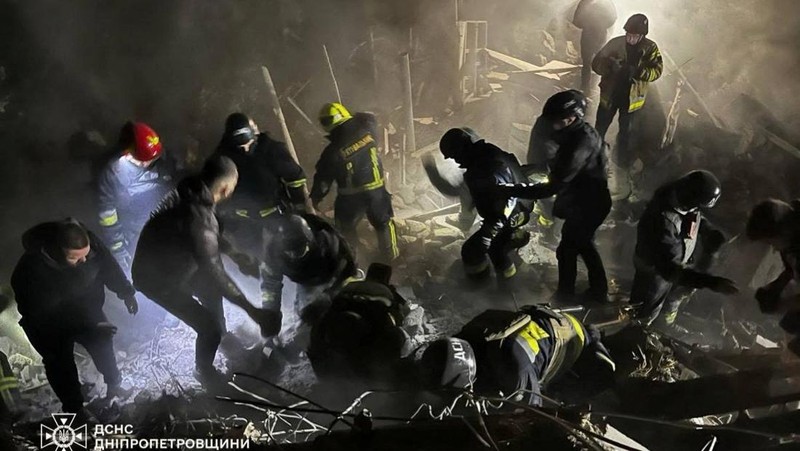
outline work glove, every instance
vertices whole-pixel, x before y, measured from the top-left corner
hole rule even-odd
[[[117,331],[117,327],[113,324],[109,322],[101,322],[96,324],[95,328],[101,333],[106,334],[111,336],[115,335]]]
[[[729,279],[721,277],[715,276],[709,276],[708,281],[706,287],[711,290],[718,293],[726,295],[733,295],[739,292],[735,282]]]
[[[260,262],[256,258],[241,252],[234,252],[229,255],[236,265],[241,273],[246,276],[257,278],[260,276]]]
[[[123,301],[127,309],[128,313],[135,316],[138,312],[139,307],[138,306],[138,302],[133,294],[124,298],[123,297]]]

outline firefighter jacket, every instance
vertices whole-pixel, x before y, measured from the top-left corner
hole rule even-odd
[[[532,203],[515,197],[506,197],[496,189],[502,185],[509,184],[522,183],[527,180],[517,159],[514,155],[504,151],[492,144],[481,140],[475,143],[472,151],[473,157],[468,163],[464,175],[464,180],[471,196],[474,207],[480,216],[487,222],[502,222],[513,227],[520,227],[528,222],[532,208]]]
[[[593,205],[609,196],[607,185],[607,169],[608,163],[604,143],[597,131],[582,119],[578,119],[565,129],[557,130],[545,126],[546,120],[540,119],[534,127],[531,146],[535,154],[540,155],[537,161],[541,164],[546,164],[549,170],[548,182],[534,184],[524,183],[513,186],[505,185],[500,189],[508,196],[516,196],[529,199],[538,199],[557,195],[553,210],[554,215],[560,218],[566,218],[582,208]],[[555,156],[550,157],[553,147],[557,148]]]
[[[236,165],[239,175],[237,187],[232,196],[221,209],[222,215],[254,219],[265,218],[277,212],[288,204],[304,212],[305,206],[305,197],[306,177],[302,168],[292,157],[284,143],[273,139],[266,133],[260,133],[250,152],[245,152],[234,144],[224,140],[220,144],[216,153],[230,158]]]
[[[158,205],[162,198],[174,188],[176,170],[172,161],[166,158],[161,158],[145,168],[136,165],[125,156],[116,155],[100,172],[97,181],[98,220],[102,230],[102,235],[108,248],[114,253],[131,252],[141,230],[154,208]]]
[[[135,291],[118,264],[101,240],[94,233],[89,232],[91,249],[85,262],[74,267],[63,262],[62,251],[56,244],[57,222],[48,222],[37,225],[23,234],[22,241],[25,252],[19,261],[12,275],[11,284],[15,294],[18,310],[22,317],[20,323],[27,328],[47,330],[54,327],[64,327],[70,330],[93,326],[105,320],[102,309],[105,299],[105,286],[124,300],[133,297]]]
[[[356,113],[353,118],[333,129],[328,137],[330,143],[323,151],[316,165],[316,172],[310,196],[314,203],[321,201],[329,192],[335,181],[337,185],[337,191],[339,195],[350,195],[384,188],[384,170],[379,154],[379,145],[376,132],[376,120],[373,114],[365,113]]]
[[[627,107],[627,112],[633,112],[642,108],[645,102],[649,83],[656,81],[661,76],[663,69],[663,63],[661,54],[656,43],[644,37],[636,46],[627,45],[625,36],[618,36],[610,40],[595,56],[592,62],[592,69],[601,76],[600,86],[601,90],[601,106],[609,108],[614,104],[620,107]]]
[[[723,234],[704,219],[700,211],[682,211],[676,207],[675,181],[658,189],[647,205],[637,227],[637,241],[634,260],[637,271],[649,271],[669,281],[696,288],[704,287],[704,275],[689,268],[692,259],[699,241],[704,241],[704,251],[716,251],[725,240]]]
[[[200,276],[227,299],[246,299],[243,293],[227,273],[222,263],[221,252],[229,251],[230,245],[221,237],[222,227],[215,210],[212,195],[207,186],[197,177],[190,177],[181,181],[176,190],[169,194],[155,212],[142,231],[132,266],[133,282],[138,289],[146,294],[177,290],[193,294],[193,282]]]
[[[275,243],[283,238],[274,234],[267,236],[266,249],[266,272],[262,274],[263,278],[262,285],[269,294],[269,300],[280,300],[283,286],[282,280],[284,275],[299,285],[307,287],[314,286],[329,285],[335,289],[341,287],[345,280],[355,275],[356,267],[352,250],[342,235],[323,219],[314,215],[307,214],[301,216],[306,220],[314,235],[314,240],[306,255],[299,259],[289,261],[279,252],[278,247]]]
[[[554,381],[570,370],[594,340],[580,321],[568,313],[560,313],[541,306],[528,306],[519,312],[487,310],[466,324],[456,336],[469,342],[475,353],[477,365],[476,390],[485,392],[500,390],[507,395],[520,390],[536,390]],[[605,354],[602,358],[614,366],[604,347],[600,347]],[[533,394],[530,399],[531,404],[537,403]]]

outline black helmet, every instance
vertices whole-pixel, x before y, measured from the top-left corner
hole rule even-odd
[[[542,115],[548,119],[557,120],[564,119],[573,116],[580,118],[584,117],[586,111],[587,105],[586,97],[579,90],[568,90],[559,92],[551,96],[546,102],[542,111]]]
[[[242,146],[256,138],[256,132],[251,126],[249,117],[243,113],[237,112],[238,113],[233,113],[228,116],[225,123],[225,137],[238,146]]]
[[[705,170],[696,170],[688,173],[676,181],[676,195],[679,208],[683,208],[688,210],[696,208],[712,208],[716,203],[721,193],[721,184],[714,174]]]
[[[747,237],[752,240],[758,240],[776,237],[780,232],[780,224],[792,211],[792,206],[785,202],[774,199],[768,199],[757,204],[751,212],[747,222],[746,231]]]
[[[481,140],[475,131],[467,127],[453,128],[447,131],[442,137],[439,144],[440,150],[442,154],[445,158],[452,158],[458,160],[469,147]]]
[[[647,35],[649,31],[649,19],[643,14],[639,13],[631,16],[627,21],[624,26],[624,30],[629,33],[636,34]]]
[[[444,338],[435,341],[427,347],[420,361],[421,372],[424,383],[429,387],[465,388],[473,383],[477,372],[475,355],[471,346],[467,341],[456,338]]]
[[[284,217],[277,227],[276,231],[277,237],[276,244],[278,247],[278,252],[291,260],[295,260],[301,258],[307,254],[313,244],[314,236],[310,226],[304,218],[298,215],[291,214]]]

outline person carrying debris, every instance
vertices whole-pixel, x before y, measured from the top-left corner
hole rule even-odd
[[[241,113],[232,113],[226,120],[224,134],[214,156],[224,156],[232,160],[236,166],[239,176],[237,188],[220,212],[225,219],[229,234],[238,248],[244,250],[253,258],[264,259],[264,234],[269,232],[280,212],[287,210],[306,212],[306,177],[304,171],[292,157],[285,144],[272,138],[266,133],[260,133],[254,120]],[[262,285],[262,307],[280,311],[279,299],[277,304],[268,286]],[[266,270],[262,266],[260,277],[265,284]]]
[[[320,380],[358,381],[370,383],[370,388],[375,388],[374,384],[385,383],[392,388],[402,372],[398,371],[409,342],[409,337],[401,328],[408,311],[407,302],[390,283],[392,267],[374,262],[369,268],[365,280],[349,283],[333,298],[330,309],[312,328],[308,356],[315,373]]]
[[[206,162],[200,174],[183,179],[175,190],[164,200],[144,227],[138,245],[132,268],[133,280],[136,287],[149,298],[192,328],[197,333],[195,377],[202,383],[213,385],[221,381],[223,376],[212,366],[216,351],[226,330],[222,301],[223,297],[245,311],[261,328],[262,336],[272,336],[279,332],[281,319],[280,312],[264,310],[254,307],[227,273],[222,262],[221,254],[226,253],[237,263],[244,274],[254,276],[258,275],[258,261],[236,251],[220,234],[221,225],[216,213],[216,205],[230,196],[237,184],[238,175],[235,164],[227,157],[215,156]]]
[[[750,240],[766,243],[779,252],[784,265],[784,271],[773,281],[757,290],[755,296],[763,313],[772,314],[784,311],[784,315],[779,324],[787,333],[794,336],[788,343],[788,349],[800,357],[800,305],[796,294],[792,296],[782,296],[791,281],[800,281],[800,200],[795,200],[789,203],[774,199],[768,199],[757,204],[751,212],[747,222],[746,235]]]
[[[514,197],[510,198],[504,196],[496,190],[500,184],[506,183],[511,184],[520,183],[525,179],[518,161],[515,156],[482,139],[471,129],[465,127],[451,129],[444,134],[439,143],[441,153],[447,159],[453,159],[465,171],[463,177],[473,204],[483,220],[480,229],[467,239],[461,249],[462,260],[467,277],[474,279],[482,279],[490,274],[490,261],[496,271],[499,285],[506,289],[518,270],[510,255],[511,251],[524,246],[530,239],[529,233],[520,228],[530,220],[531,205]],[[435,172],[436,168],[432,159],[423,160],[427,172]]]
[[[529,305],[516,312],[497,310],[486,310],[468,323],[453,337],[436,340],[426,348],[419,362],[420,378],[424,387],[457,389],[472,387],[480,394],[508,397],[515,402],[527,399],[529,405],[541,406],[541,391],[571,372],[581,380],[573,395],[584,400],[614,385],[615,364],[609,352],[603,344],[599,330],[583,324],[569,313],[562,313],[543,305]]]
[[[565,220],[561,230],[561,240],[556,252],[558,263],[559,278],[556,299],[569,300],[574,296],[577,276],[577,260],[580,255],[587,268],[590,288],[583,294],[586,300],[607,302],[608,286],[604,266],[594,242],[594,235],[609,213],[612,204],[607,179],[607,160],[604,143],[595,129],[585,122],[586,97],[574,89],[553,94],[545,103],[537,130],[542,144],[557,147],[552,161],[546,163],[550,171],[547,181],[540,183],[507,184],[499,189],[507,196],[531,199],[540,199],[556,196],[553,208],[554,216]]]
[[[353,116],[341,103],[327,103],[320,109],[319,120],[330,142],[323,151],[316,165],[316,171],[310,196],[315,208],[330,191],[334,182],[337,184],[337,198],[334,205],[336,226],[344,235],[355,251],[358,245],[357,225],[365,213],[369,222],[376,230],[381,257],[384,263],[389,263],[399,256],[391,197],[386,189],[383,165],[379,155],[375,116],[369,113],[357,113]]]
[[[99,174],[96,182],[99,223],[102,229],[105,243],[124,270],[129,272],[138,237],[151,212],[168,192],[174,188],[176,168],[172,160],[164,158],[163,145],[157,133],[147,124],[140,122],[127,122],[121,130],[118,146],[121,152],[115,152],[111,160],[106,163]]]
[[[720,183],[712,173],[704,170],[695,170],[659,188],[647,205],[637,225],[637,240],[634,257],[635,274],[629,302],[639,308],[634,316],[646,325],[652,325],[659,317],[662,325],[673,327],[680,306],[697,288],[707,288],[719,293],[730,295],[739,292],[734,282],[725,278],[712,275],[707,272],[713,262],[714,257],[725,242],[725,236],[703,217],[703,210],[713,208],[721,193]],[[674,290],[682,286],[684,290]]]
[[[631,136],[634,125],[634,113],[642,108],[645,102],[649,83],[656,81],[661,76],[663,69],[662,57],[656,43],[644,37],[649,33],[649,20],[644,14],[635,14],[629,18],[624,26],[627,35],[613,38],[596,54],[592,62],[592,69],[601,76],[600,87],[601,91],[595,126],[603,140],[615,115],[619,113],[619,129],[616,142],[617,165],[624,169],[629,169],[636,159],[632,154],[630,147]]]
[[[305,348],[307,339],[307,326],[314,324],[329,306],[331,297],[340,290],[349,278],[356,276],[356,266],[353,253],[342,235],[323,219],[314,215],[285,214],[278,217],[275,226],[265,239],[266,254],[264,260],[266,264],[263,283],[278,308],[281,304],[281,295],[283,287],[283,277],[287,277],[298,285],[294,306],[295,312],[303,323],[297,331],[298,336],[294,338],[292,348]]]
[[[112,339],[117,327],[108,322],[103,312],[106,286],[123,300],[130,314],[135,315],[139,311],[134,289],[116,260],[98,237],[75,220],[69,218],[61,221],[41,223],[25,232],[22,241],[25,252],[14,270],[11,281],[21,319],[20,323],[32,345],[42,357],[48,382],[59,399],[65,412],[76,413],[82,421],[92,417],[84,409],[84,400],[73,353],[74,344],[79,343],[87,350],[99,372],[103,375],[107,388],[106,396],[110,398],[124,392],[120,387],[121,377],[117,366]]]
[[[593,85],[592,61],[595,55],[607,41],[609,29],[613,26],[617,19],[617,13],[613,0],[581,0],[578,4],[573,17],[572,23],[581,30],[580,46],[582,67],[581,74],[581,91],[587,96],[592,95],[590,91]]]

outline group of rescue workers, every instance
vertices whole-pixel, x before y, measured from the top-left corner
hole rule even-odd
[[[133,122],[123,126],[116,154],[97,177],[100,237],[72,218],[40,224],[27,231],[22,239],[25,250],[11,278],[23,329],[43,361],[49,383],[67,411],[89,420],[72,351],[76,342],[85,347],[107,384],[107,398],[123,394],[112,341],[116,328],[103,313],[106,287],[115,293],[133,316],[138,310],[137,291],[193,329],[197,333],[195,377],[210,388],[226,381],[212,363],[227,331],[222,298],[243,310],[261,329],[267,355],[278,348],[289,354],[305,351],[320,381],[362,380],[371,386],[475,388],[479,392],[509,395],[539,405],[542,388],[566,375],[588,375],[580,386],[590,391],[611,386],[615,364],[597,329],[547,305],[527,305],[517,311],[487,310],[466,324],[457,335],[432,342],[416,361],[402,325],[410,307],[391,283],[391,263],[399,256],[390,194],[387,189],[374,115],[364,113],[351,114],[340,102],[324,105],[319,118],[330,142],[319,159],[309,197],[304,172],[285,144],[263,133],[249,116],[238,112],[228,116],[219,146],[197,174],[184,175],[165,153],[159,135],[145,123]],[[560,91],[548,99],[533,127],[527,166],[468,128],[449,129],[440,140],[441,154],[464,169],[460,186],[446,184],[431,158],[422,162],[435,187],[462,200],[461,226],[469,231],[477,213],[483,221],[462,246],[462,263],[468,279],[486,279],[493,265],[501,290],[512,290],[516,269],[513,254],[531,239],[524,225],[529,224],[536,201],[556,197],[547,215],[564,220],[558,249],[558,302],[607,302],[608,286],[604,265],[595,244],[595,234],[613,207],[607,179],[607,145],[603,139],[613,116],[619,114],[617,153],[625,156],[619,164],[631,164],[629,137],[632,116],[644,103],[648,84],[660,76],[663,66],[657,45],[648,39],[648,18],[638,13],[625,23],[626,35],[614,38],[593,54],[584,49],[584,63],[601,76],[600,102],[595,127],[586,122],[587,98],[580,90]],[[673,324],[681,301],[699,287],[730,295],[738,292],[734,282],[708,273],[714,257],[727,239],[702,216],[719,198],[722,186],[712,173],[698,169],[658,188],[639,221],[630,301],[644,327],[659,321]],[[787,311],[782,292],[791,280],[800,280],[800,204],[770,200],[756,206],[748,222],[747,237],[770,244],[781,252],[787,270],[774,282],[758,291],[757,300],[765,312]],[[355,228],[365,214],[377,234],[378,261],[359,279],[355,255],[359,243]],[[281,343],[283,276],[299,285],[293,312],[301,319],[293,343]],[[251,302],[225,268],[222,255],[227,255],[243,275],[261,279],[261,303]],[[334,209],[335,226],[313,212],[336,183],[337,196]],[[583,0],[575,16],[588,30],[591,13],[611,23],[610,15],[590,12],[608,2]],[[588,268],[589,290],[579,296],[575,294],[578,256]],[[791,333],[800,332],[800,313],[788,312],[780,324]],[[800,339],[794,338],[789,348],[800,352]]]

